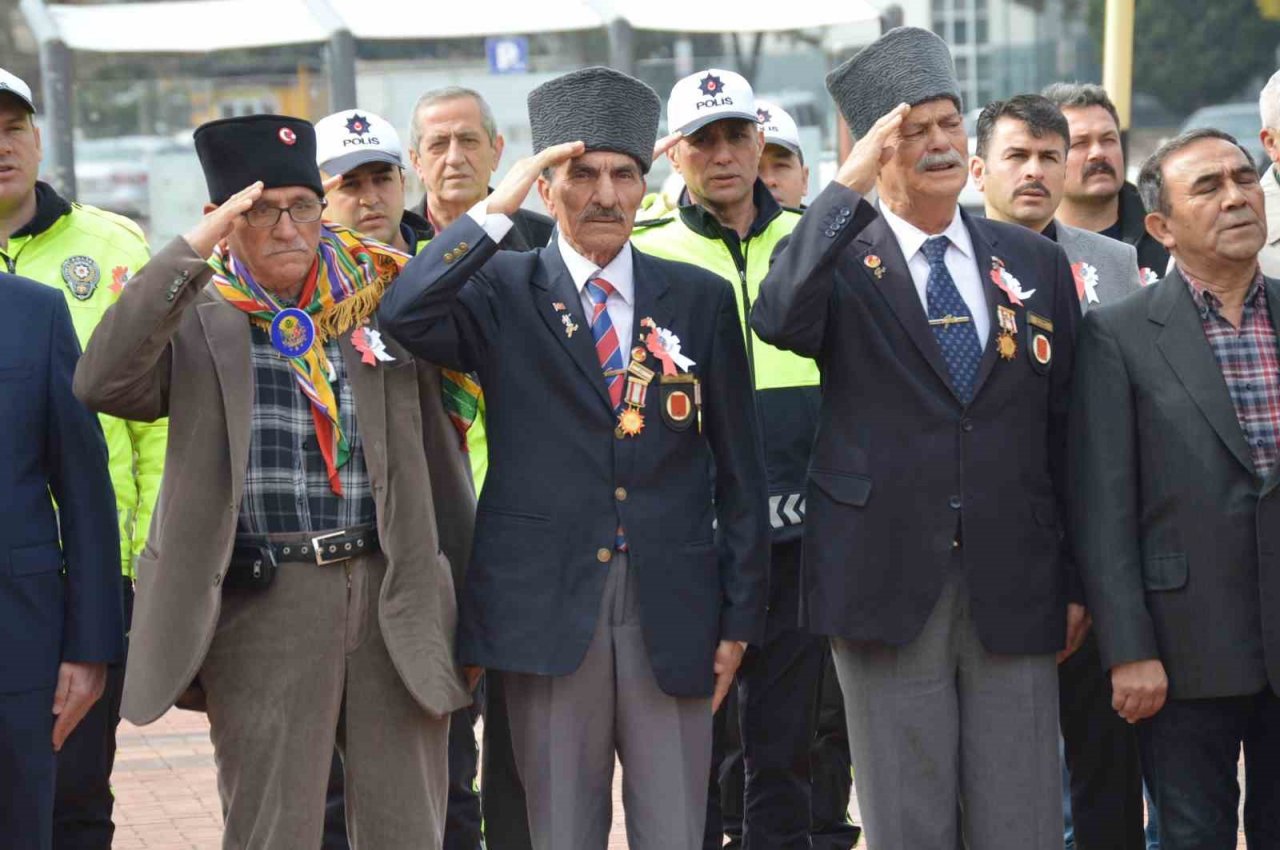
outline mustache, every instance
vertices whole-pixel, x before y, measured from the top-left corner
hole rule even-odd
[[[1087,163],[1082,173],[1082,179],[1087,179],[1096,174],[1105,174],[1116,178],[1116,173],[1114,169],[1109,163],[1104,160],[1099,160],[1093,162]]]
[[[958,152],[953,149],[943,152],[926,154],[915,164],[915,171],[921,173],[936,166],[951,165],[963,167],[964,161]]]
[[[1038,180],[1034,180],[1023,184],[1014,191],[1013,196],[1016,197],[1028,193],[1033,190],[1038,190],[1047,197],[1050,193],[1044,183]]]
[[[583,213],[580,218],[584,220],[606,221],[618,223],[624,222],[624,217],[621,210],[616,207],[606,207],[599,205],[590,205]]]

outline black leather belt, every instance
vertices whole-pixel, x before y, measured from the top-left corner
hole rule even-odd
[[[314,563],[320,566],[339,563],[364,554],[371,554],[381,550],[376,528],[372,525],[334,531],[316,535],[275,535],[269,539],[262,536],[238,535],[232,557],[232,564],[264,558],[277,563]]]

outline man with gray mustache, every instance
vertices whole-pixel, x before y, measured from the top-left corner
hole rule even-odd
[[[1084,620],[1079,587],[1063,538],[1066,415],[1079,305],[1063,249],[1020,226],[970,216],[958,207],[968,146],[950,48],[928,30],[898,27],[827,76],[827,86],[858,141],[833,182],[817,197],[774,257],[752,314],[752,327],[766,342],[820,361],[824,388],[809,468],[801,593],[806,628],[830,639],[848,717],[854,776],[868,845],[879,850],[1062,850],[1056,652],[1078,646]],[[865,199],[873,187],[879,194],[878,209]]]

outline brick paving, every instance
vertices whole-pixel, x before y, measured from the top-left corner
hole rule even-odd
[[[115,819],[117,827],[113,850],[217,850],[220,846],[221,822],[211,744],[205,715],[175,709],[150,726],[138,728],[124,721],[118,735],[119,747],[112,784],[116,795]],[[614,823],[608,850],[627,850],[620,794],[620,769],[615,776],[614,799]],[[856,800],[850,810],[858,823]],[[1239,850],[1246,850],[1242,834],[1238,844]]]

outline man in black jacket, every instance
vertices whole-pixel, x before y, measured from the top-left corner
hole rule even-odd
[[[1169,264],[1169,253],[1162,244],[1147,232],[1145,225],[1146,210],[1137,188],[1125,180],[1125,160],[1117,109],[1102,86],[1079,83],[1055,83],[1045,88],[1043,95],[1058,105],[1067,119],[1071,133],[1065,193],[1057,214],[1058,219],[1071,226],[1091,231],[1134,245],[1137,251],[1143,285],[1149,285],[1163,276]]]

